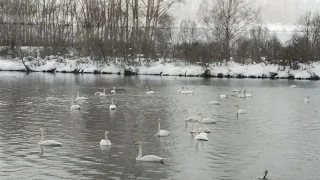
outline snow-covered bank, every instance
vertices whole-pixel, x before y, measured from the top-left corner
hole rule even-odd
[[[232,61],[225,63],[215,63],[204,66],[198,65],[186,65],[182,62],[172,62],[163,60],[155,62],[147,62],[149,63],[142,62],[140,66],[125,66],[119,60],[114,64],[98,63],[87,58],[80,58],[73,60],[55,56],[50,56],[45,59],[33,59],[29,60],[25,57],[24,66],[21,60],[17,59],[0,59],[0,71],[27,71],[27,69],[38,72],[50,72],[73,73],[121,74],[123,74],[125,68],[130,69],[138,75],[152,75],[175,76],[194,76],[217,77],[221,78],[225,77],[230,78],[270,78],[293,79],[319,79],[320,73],[320,62],[313,63],[307,66],[301,65],[299,70],[293,70],[288,67],[280,66],[272,64],[263,64],[265,63],[245,65]]]

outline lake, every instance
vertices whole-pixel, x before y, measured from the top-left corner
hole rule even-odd
[[[171,179],[213,179],[234,180],[255,179],[262,174],[265,169],[269,170],[268,178],[281,180],[298,179],[311,180],[319,178],[320,158],[320,111],[320,81],[301,81],[258,79],[207,79],[192,77],[131,76],[80,74],[59,74],[7,72],[0,72],[0,179]],[[209,141],[196,141],[190,131],[191,123],[186,127],[185,123],[186,113],[182,110],[189,110],[189,116],[195,116],[199,113],[216,120],[217,124],[205,124],[213,131],[208,134]],[[139,140],[143,142],[143,155],[152,154],[166,158],[165,164],[155,163],[137,162],[138,146],[134,144]],[[62,148],[39,148],[40,127],[45,128],[45,139],[51,139],[64,143]],[[226,99],[220,99],[219,95],[225,93],[231,94],[234,88],[245,90],[254,97],[242,99],[230,96]],[[78,92],[89,99],[80,103],[81,110],[70,111],[71,98],[75,99]],[[161,119],[161,128],[171,131],[171,136],[159,138],[155,136],[158,126],[158,119]],[[108,138],[112,143],[112,147],[99,147],[100,140],[104,138],[104,131],[110,131]],[[194,91],[194,96],[176,93],[182,87],[187,87]],[[107,97],[94,96],[94,92],[101,91],[107,87]],[[235,104],[248,113],[236,115]],[[109,111],[112,97],[118,110]],[[155,91],[155,95],[146,95],[146,86]],[[219,100],[221,105],[207,105],[212,100]],[[115,86],[117,93],[113,95],[109,91]],[[306,104],[303,100],[310,95],[310,103]],[[293,84],[299,88],[289,88]],[[46,100],[53,96],[55,100]]]

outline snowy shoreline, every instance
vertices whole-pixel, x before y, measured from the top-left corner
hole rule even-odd
[[[57,56],[51,56],[46,59],[38,59],[29,61],[25,61],[25,66],[20,59],[0,59],[0,71],[19,71],[26,72],[28,71],[27,67],[34,72],[71,73],[110,74],[124,74],[125,69],[131,69],[134,75],[147,75],[170,76],[202,77],[233,78],[259,78],[282,79],[296,79],[319,80],[320,74],[320,62],[316,62],[308,65],[299,64],[299,70],[293,70],[286,66],[282,66],[271,64],[267,64],[262,63],[245,65],[232,61],[224,63],[214,63],[206,66],[196,65],[186,65],[182,62],[174,62],[162,60],[154,62],[144,63],[139,63],[142,65],[136,66],[129,66],[123,65],[119,62],[107,64],[105,63],[98,63],[87,58],[80,58],[75,60],[60,58]]]

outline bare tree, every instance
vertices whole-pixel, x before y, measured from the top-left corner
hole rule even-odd
[[[217,41],[215,42],[220,42],[222,51],[222,58],[229,60],[231,55],[237,39],[241,39],[247,32],[255,22],[256,16],[258,12],[253,10],[250,5],[243,0],[214,0],[212,8],[208,12],[208,13],[203,15],[203,21],[208,28],[207,36],[208,40],[212,42]]]

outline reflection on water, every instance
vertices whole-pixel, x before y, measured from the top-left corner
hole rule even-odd
[[[231,179],[254,179],[262,174],[265,169],[269,170],[268,176],[272,179],[318,179],[320,148],[318,140],[320,136],[319,107],[319,82],[310,81],[214,79],[148,76],[125,77],[116,75],[91,75],[57,74],[0,72],[1,77],[0,86],[0,179]],[[190,133],[191,125],[185,126],[185,109],[189,110],[189,116],[199,117],[198,113],[217,120],[217,124],[205,124],[212,132],[208,134],[209,141],[203,142],[194,140],[195,135]],[[144,142],[143,155],[152,154],[166,158],[165,164],[136,162],[138,148],[134,143],[139,140]],[[62,148],[41,148],[38,144],[40,139],[39,130],[40,126],[47,130],[46,139],[54,139],[64,144]],[[231,94],[231,90],[236,88],[245,89],[254,97],[242,99],[230,96],[226,99],[220,99],[219,95],[225,93]],[[76,98],[78,92],[89,100],[77,102],[82,108],[78,111],[71,111],[70,107],[71,103],[70,98]],[[156,137],[159,117],[161,121],[161,129],[169,130],[172,134],[167,137]],[[100,146],[99,143],[107,129],[111,133],[108,137],[113,146]],[[194,90],[194,95],[177,94],[182,86]],[[107,87],[107,97],[101,97],[93,94]],[[248,112],[237,117],[235,104]],[[109,111],[112,97],[118,110]],[[215,100],[220,101],[221,105],[211,107],[208,103]],[[153,95],[146,95],[146,86],[157,93]],[[109,93],[114,85],[116,89],[116,94]],[[293,84],[297,84],[299,88],[289,88]],[[303,102],[310,95],[310,103]]]

